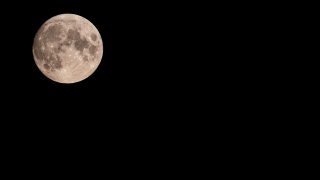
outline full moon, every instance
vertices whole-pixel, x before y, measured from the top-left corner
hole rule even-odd
[[[33,43],[33,55],[36,65],[43,74],[50,79],[56,82],[69,84],[81,81],[89,77],[97,68],[101,61],[103,53],[103,45],[101,36],[96,27],[88,20],[78,15],[72,14],[61,14],[48,19],[40,28],[36,34]]]

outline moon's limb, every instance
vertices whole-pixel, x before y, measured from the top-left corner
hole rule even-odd
[[[44,23],[38,31],[35,37],[33,45],[33,53],[36,64],[42,73],[49,78],[54,81],[62,83],[74,83],[85,79],[91,75],[97,68],[101,61],[103,53],[103,44],[100,34],[94,25],[86,19],[80,16],[73,14],[62,14],[51,18]]]

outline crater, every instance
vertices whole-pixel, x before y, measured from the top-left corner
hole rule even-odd
[[[47,70],[51,67],[47,64],[44,64],[43,67]]]
[[[44,65],[43,65],[46,70],[47,70],[51,69],[49,70],[54,71],[57,69],[61,69],[62,67],[62,62],[59,56],[54,55],[53,53],[49,53],[48,56],[49,57],[45,59],[45,61]]]
[[[47,63],[50,64],[55,61],[56,61],[56,59],[53,54],[49,54],[49,56],[46,60]]]
[[[63,43],[59,43],[57,46],[57,47],[54,48],[54,52],[56,53],[65,52],[64,48],[63,50],[63,46],[64,44]]]
[[[83,61],[88,62],[89,60],[87,55],[86,54],[83,58]]]
[[[57,60],[53,62],[53,68],[56,69],[61,69],[62,67],[62,63],[60,59],[58,58]]]
[[[97,39],[97,35],[93,33],[91,35],[91,39],[94,41],[98,40]]]
[[[71,40],[66,40],[61,44],[67,46],[71,46],[72,42]]]
[[[91,55],[95,55],[97,51],[97,46],[92,45],[91,47],[90,45],[89,52]]]

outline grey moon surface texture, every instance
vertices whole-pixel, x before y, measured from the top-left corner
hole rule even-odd
[[[35,62],[40,71],[48,78],[56,82],[68,84],[82,81],[92,75],[99,65],[101,61],[103,53],[103,44],[101,36],[96,27],[88,20],[78,15],[72,14],[60,14],[49,19],[41,26],[35,36],[32,49]]]

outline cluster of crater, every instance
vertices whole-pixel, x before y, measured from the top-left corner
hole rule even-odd
[[[76,50],[79,51],[80,55],[82,56],[84,61],[94,60],[94,56],[96,55],[97,50],[97,46],[88,41],[88,38],[82,37],[80,33],[81,29],[77,29],[76,26],[69,26],[72,28],[68,29],[59,22],[52,25],[48,25],[48,27],[44,32],[44,27],[41,28],[37,34],[34,44],[34,54],[39,61],[42,62],[43,66],[46,70],[54,71],[62,68],[62,60],[59,54],[64,53],[66,49],[73,45]],[[97,41],[97,36],[94,32],[89,36],[93,42]],[[87,48],[90,57],[83,51]]]

